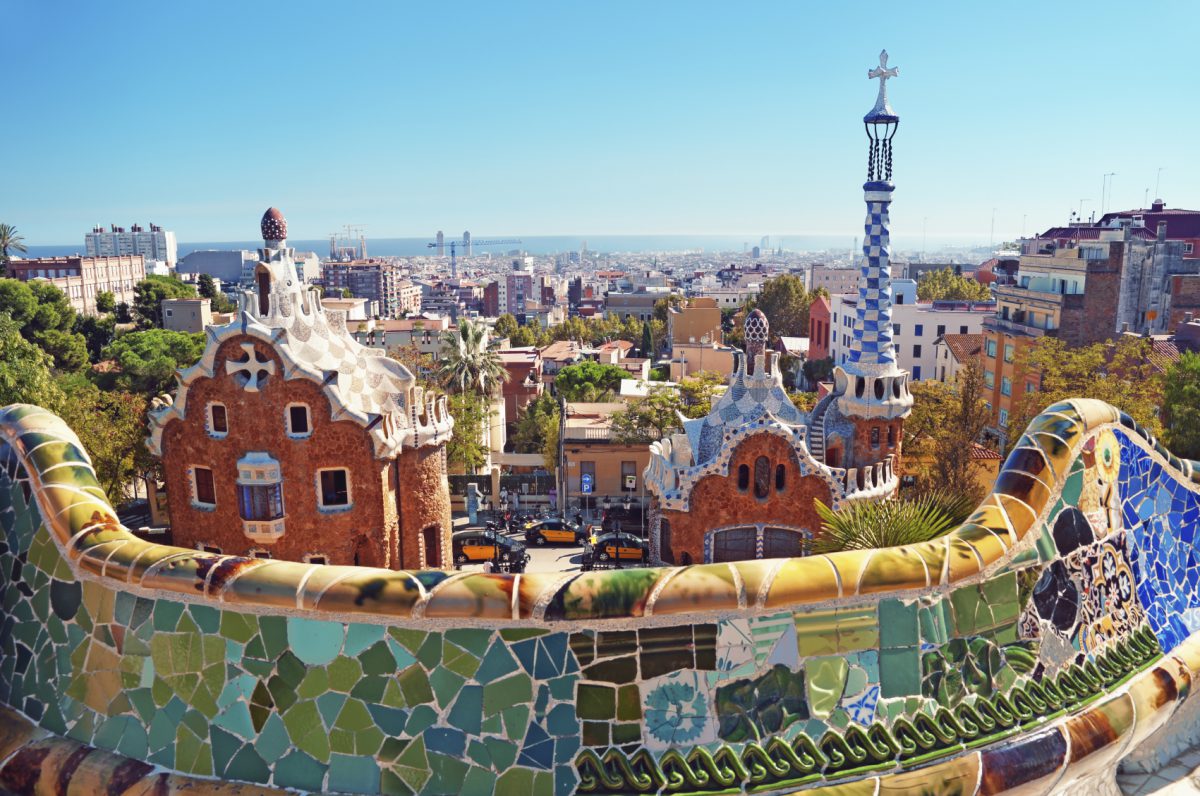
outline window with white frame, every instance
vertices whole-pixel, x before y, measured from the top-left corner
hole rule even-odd
[[[310,436],[312,432],[311,420],[308,404],[292,403],[287,406],[286,411],[287,432],[290,437],[297,438],[304,438]]]
[[[228,431],[228,419],[227,410],[224,404],[217,402],[213,402],[208,405],[207,420],[209,434],[216,437],[223,437],[227,435]]]
[[[257,547],[252,547],[248,552],[249,557],[259,559],[270,559],[272,557],[269,551],[265,549]]]
[[[999,425],[1005,429],[1008,425],[1008,421],[1009,413],[1007,409],[999,409]]]
[[[221,555],[223,550],[218,546],[209,544],[202,542],[197,542],[196,549],[204,552]]]
[[[308,553],[303,556],[303,561],[307,563],[325,565],[329,563],[327,555],[319,553]]]
[[[318,470],[317,476],[317,484],[318,506],[323,509],[342,509],[349,508],[352,504],[349,471],[345,468],[330,468]]]
[[[206,509],[212,509],[216,507],[215,486],[212,469],[204,467],[194,466],[190,468],[192,492],[192,502],[194,506]]]

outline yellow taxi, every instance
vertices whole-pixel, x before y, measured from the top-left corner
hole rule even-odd
[[[525,527],[525,535],[526,543],[541,546],[552,544],[581,545],[585,540],[587,535],[585,530],[572,522],[561,518],[549,518],[542,520],[527,523]]]
[[[460,565],[472,562],[480,562],[490,560],[505,562],[518,562],[526,560],[528,555],[523,544],[489,530],[465,530],[454,533],[452,537],[452,554],[456,563]]]
[[[611,532],[592,537],[585,549],[582,559],[582,569],[587,570],[600,566],[618,565],[625,562],[644,563],[648,557],[648,552],[644,541],[638,536],[632,534],[617,532]]]

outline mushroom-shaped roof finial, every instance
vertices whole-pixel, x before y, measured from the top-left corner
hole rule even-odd
[[[263,241],[282,241],[287,239],[287,223],[281,211],[274,207],[270,207],[264,214],[261,221],[261,230]]]
[[[769,337],[769,322],[764,313],[759,309],[755,309],[747,315],[744,325],[744,342],[745,350],[749,363],[753,363],[756,357],[764,353]],[[751,364],[751,373],[754,368]]]

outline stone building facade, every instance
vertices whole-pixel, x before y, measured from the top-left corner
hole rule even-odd
[[[180,387],[173,399],[164,397],[151,415],[150,449],[162,457],[174,543],[231,554],[322,563],[410,569],[450,567],[451,520],[444,448],[453,427],[443,399],[428,400],[403,365],[355,342],[347,331],[343,314],[324,309],[316,295],[297,281],[282,216],[273,208],[263,219],[264,246],[255,273],[255,291],[244,293],[240,316],[229,325],[208,328],[209,342],[200,363],[180,373]]]

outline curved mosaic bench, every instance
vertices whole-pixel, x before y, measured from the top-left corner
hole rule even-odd
[[[0,788],[31,792],[52,771],[60,784],[104,770],[123,787],[108,792],[191,787],[236,792],[245,783],[298,790],[384,793],[769,792],[832,788],[845,792],[930,789],[1045,792],[1111,773],[1120,757],[1185,740],[1191,719],[1167,723],[1187,698],[1200,658],[1200,559],[1192,544],[1200,519],[1200,479],[1192,462],[1179,460],[1106,403],[1080,400],[1056,405],[1034,420],[1006,462],[993,492],[963,526],[941,539],[909,547],[789,559],[579,574],[518,575],[404,572],[236,558],[140,541],[119,525],[73,433],[54,415],[30,405],[0,409],[0,701],[24,715],[0,714]]]

